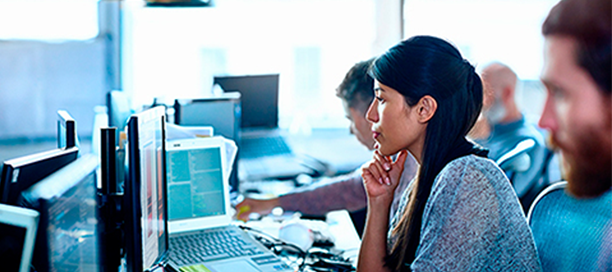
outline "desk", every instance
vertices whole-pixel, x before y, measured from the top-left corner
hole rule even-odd
[[[354,227],[349,214],[346,210],[340,210],[327,213],[325,222],[327,223],[329,232],[335,239],[334,246],[332,250],[333,252],[351,260],[355,266],[356,264],[361,241]],[[269,219],[271,220],[251,221],[247,222],[246,225],[254,229],[256,229],[274,237],[279,237],[279,230],[282,223],[280,221],[276,221]]]

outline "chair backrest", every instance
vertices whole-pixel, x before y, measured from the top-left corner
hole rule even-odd
[[[550,158],[547,153],[548,149],[542,145],[537,145],[535,140],[531,138],[526,138],[519,142],[511,149],[506,152],[495,161],[505,173],[512,184],[521,202],[525,215],[532,202],[535,198],[549,183],[545,176],[545,170]]]
[[[599,197],[579,199],[570,195],[566,192],[567,182],[563,181],[549,185],[536,199],[528,212],[528,221],[531,227],[542,266],[543,271],[612,271],[612,190],[608,191]]]

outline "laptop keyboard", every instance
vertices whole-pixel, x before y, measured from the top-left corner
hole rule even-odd
[[[291,150],[284,140],[282,136],[268,136],[270,137],[245,138],[241,139],[241,144],[240,157],[246,159],[259,158],[267,156],[290,154]]]
[[[206,262],[229,257],[253,256],[265,253],[249,241],[245,241],[241,234],[237,233],[238,230],[225,228],[215,228],[217,229],[205,230],[183,235],[170,237],[170,258],[180,266],[191,264]]]

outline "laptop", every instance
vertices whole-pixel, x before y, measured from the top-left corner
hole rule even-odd
[[[214,76],[214,83],[219,85],[226,92],[237,92],[241,93],[240,139],[238,143],[239,148],[238,175],[240,180],[256,180],[286,178],[293,178],[300,174],[316,174],[315,169],[307,164],[304,159],[296,156],[282,134],[278,126],[279,74],[261,75],[223,76]]]
[[[231,219],[228,178],[230,173],[226,167],[232,158],[227,159],[226,145],[222,136],[196,139],[182,139],[167,142],[166,156],[167,160],[167,184],[169,232],[169,258],[168,263],[182,271],[244,272],[293,271],[290,267],[265,247],[236,226],[231,224]]]
[[[0,261],[4,270],[9,271],[29,272],[31,263],[39,217],[39,213],[31,209],[8,205],[4,204],[0,204]]]

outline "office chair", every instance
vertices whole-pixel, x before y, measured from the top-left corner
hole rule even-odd
[[[546,188],[535,200],[528,213],[528,221],[532,231],[542,266],[544,271],[603,271],[605,266],[609,268],[612,263],[612,191],[608,191],[599,197],[580,199],[569,196],[565,190],[568,182],[562,181],[553,184]]]
[[[502,155],[496,162],[503,170],[512,170],[520,172],[526,171],[530,167],[531,159],[527,153],[528,152],[535,147],[535,141],[532,139],[525,139],[516,144],[514,148]]]
[[[518,197],[522,199],[526,192],[530,190],[533,185],[531,182],[539,173],[540,168],[536,169],[532,167],[533,163],[538,161],[537,158],[533,158],[533,154],[529,153],[537,146],[535,140],[531,139],[524,139],[516,144],[512,149],[505,153],[498,159],[496,161],[497,165],[503,170],[513,186]]]

